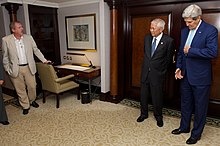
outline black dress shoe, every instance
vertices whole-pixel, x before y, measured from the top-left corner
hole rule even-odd
[[[0,123],[4,125],[9,125],[9,122],[7,121],[3,121],[1,122]]]
[[[25,115],[29,113],[29,108],[27,109],[23,109],[23,114]]]
[[[200,141],[200,136],[199,138],[195,138],[191,137],[186,141],[186,144],[196,144],[199,139]]]
[[[189,133],[191,131],[189,130],[181,130],[179,127],[178,129],[174,129],[171,133],[175,135],[178,135],[182,133]]]
[[[37,104],[34,100],[31,104],[31,106],[36,107],[34,108],[38,108],[39,107],[38,102]]]
[[[142,115],[138,117],[137,122],[143,122],[146,118],[147,120],[148,116],[144,116]]]
[[[163,120],[161,119],[162,120],[157,120],[157,126],[159,127],[163,127]]]

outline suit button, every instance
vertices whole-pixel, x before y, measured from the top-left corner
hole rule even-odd
[[[150,71],[152,69],[149,68],[148,70]]]

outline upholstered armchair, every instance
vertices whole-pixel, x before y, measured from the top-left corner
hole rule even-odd
[[[59,108],[60,102],[59,104],[60,98],[60,93],[62,93],[71,90],[75,88],[77,89],[77,98],[80,99],[80,95],[79,84],[75,83],[73,80],[69,80],[75,76],[72,74],[64,77],[58,78],[58,77],[54,68],[51,64],[45,64],[37,62],[36,64],[37,68],[37,69],[42,86],[43,94],[43,103],[45,103],[46,102],[45,91],[48,91],[52,93],[56,94],[56,98],[57,102],[56,104],[56,108]]]

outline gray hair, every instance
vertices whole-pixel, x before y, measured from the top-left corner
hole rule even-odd
[[[10,23],[9,26],[10,30],[14,29],[15,27],[16,22],[17,23],[21,24],[21,22],[19,21],[14,21]]]
[[[165,21],[163,19],[157,18],[151,21],[152,24],[156,24],[156,26],[163,29],[164,30],[165,25]]]
[[[202,15],[202,11],[200,7],[198,5],[192,4],[194,5],[191,5],[186,8],[185,9],[182,14],[183,19],[184,18],[188,18],[189,17],[195,19],[193,20],[197,19],[197,17]]]

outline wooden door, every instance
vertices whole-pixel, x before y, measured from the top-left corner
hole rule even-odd
[[[219,54],[217,58],[212,60],[212,72],[213,78],[212,76],[211,94],[209,99],[210,101],[209,110],[208,112],[214,116],[219,116],[219,109],[216,107],[219,107],[220,101],[220,67],[219,68],[220,62],[220,56]],[[213,25],[218,29],[218,36],[220,36],[220,14],[220,10],[204,10],[203,13],[202,19],[208,23],[212,24]],[[218,55],[220,52],[220,37],[218,39]]]
[[[174,22],[178,25],[172,26],[173,19],[176,17],[173,12],[171,14],[170,10],[174,5],[170,5],[162,10],[159,6],[153,6],[144,8],[146,14],[141,14],[140,8],[136,9],[131,8],[128,12],[129,18],[127,23],[131,24],[126,42],[128,43],[126,51],[126,60],[125,83],[125,97],[139,101],[140,99],[140,89],[141,69],[143,60],[144,50],[144,36],[150,33],[149,28],[150,30],[150,23],[153,19],[158,18],[162,19],[166,22],[164,33],[170,35],[171,37],[175,37],[175,35],[179,35],[179,32],[173,33],[172,29],[176,28],[180,29],[181,20]],[[171,104],[180,105],[179,98],[175,98],[176,94],[179,94],[179,90],[176,85],[179,82],[174,79],[175,66],[175,62],[173,62],[168,70],[164,86],[164,94],[166,98],[165,102],[167,106],[172,107]],[[178,39],[175,39],[175,42],[178,43]],[[173,61],[175,60],[173,57]]]

